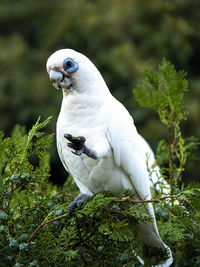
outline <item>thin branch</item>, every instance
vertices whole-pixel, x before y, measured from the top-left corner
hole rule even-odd
[[[170,196],[165,196],[157,199],[143,200],[134,200],[129,198],[131,197],[125,197],[121,199],[117,200],[112,200],[115,202],[123,202],[138,203],[145,203],[158,202],[162,201],[162,200],[170,198],[170,199],[174,198],[178,198],[178,196],[176,195],[168,195]]]
[[[170,118],[168,128],[168,137],[169,153],[169,179],[171,190],[172,195],[173,193],[173,172],[174,174],[173,165],[173,156],[175,145],[175,139],[173,133],[173,129],[174,115],[173,111],[171,111],[170,116]]]
[[[34,231],[29,238],[27,242],[30,246],[31,242],[31,241],[36,234],[38,233],[41,228],[47,224],[59,219],[60,219],[67,216],[69,214],[67,213],[62,215],[61,215],[46,221],[44,220]]]
[[[27,242],[28,242],[29,246],[31,243],[31,241],[36,234],[38,233],[41,228],[47,224],[59,219],[60,219],[67,216],[69,214],[65,214],[61,215],[46,221],[45,219],[34,231],[29,238]],[[70,197],[74,199],[75,197],[74,195],[65,193],[64,195]]]
[[[64,193],[64,197],[65,196],[75,199],[76,196],[72,195],[73,194]]]
[[[0,206],[0,210],[4,211],[8,216],[9,213],[6,208],[4,208]]]

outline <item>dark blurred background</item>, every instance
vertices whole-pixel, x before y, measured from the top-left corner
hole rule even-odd
[[[185,105],[189,113],[188,118],[182,125],[184,137],[191,136],[200,137],[200,74],[200,0],[176,0],[172,1],[162,0],[109,0],[70,0],[66,1],[62,0],[24,0],[12,1],[1,0],[0,6],[0,127],[8,136],[16,123],[25,125],[28,130],[40,115],[45,119],[52,114],[54,118],[46,131],[55,132],[56,122],[62,99],[62,93],[53,88],[49,81],[45,66],[47,58],[55,51],[61,48],[72,48],[88,56],[100,70],[113,95],[124,104],[133,116],[138,130],[148,141],[155,151],[159,140],[166,137],[166,129],[161,124],[156,114],[151,110],[139,108],[134,98],[132,91],[136,84],[142,81],[141,71],[147,67],[157,67],[164,57],[172,62],[177,69],[183,69],[187,71],[187,77],[189,81],[189,89],[185,97]],[[51,165],[52,179],[55,183],[62,184],[67,175],[59,160],[55,142],[51,151]],[[200,151],[196,150],[188,160],[187,169],[184,175],[184,183],[199,179]]]

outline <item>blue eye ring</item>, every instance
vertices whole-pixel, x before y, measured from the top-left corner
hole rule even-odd
[[[74,73],[78,70],[79,66],[78,65],[74,60],[70,58],[66,58],[63,62],[63,66],[64,72],[65,70],[68,74],[72,74]]]

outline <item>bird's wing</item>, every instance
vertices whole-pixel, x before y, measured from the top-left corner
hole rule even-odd
[[[115,114],[109,121],[108,135],[108,139],[113,150],[113,154],[115,163],[118,167],[122,168],[123,170],[130,178],[134,190],[138,199],[144,199],[148,200],[151,199],[149,176],[147,171],[145,153],[146,155],[146,143],[137,132],[132,119],[127,110],[119,103],[114,103],[114,110],[109,114]],[[141,224],[140,227],[140,235],[144,242],[151,246],[155,246],[157,247],[164,248],[165,246],[159,235],[157,228],[153,207],[150,202],[147,207],[147,213],[153,218],[153,222]]]
[[[151,199],[150,188],[149,177],[146,165],[146,156],[145,158],[146,151],[144,151],[146,147],[144,143],[145,142],[137,132],[136,128],[134,125],[133,120],[126,109],[119,103],[114,105],[114,110],[109,114],[113,114],[109,121],[108,134],[108,139],[113,150],[115,164],[123,169],[124,171],[130,178],[138,196],[141,199]]]

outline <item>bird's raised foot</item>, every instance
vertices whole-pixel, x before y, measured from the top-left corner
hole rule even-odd
[[[85,141],[86,141],[85,137],[81,136],[75,137],[77,136],[73,136],[70,134],[65,134],[64,137],[69,141],[71,142],[67,143],[67,146],[73,149],[72,153],[79,156],[83,154],[83,153],[87,155],[89,157],[94,158],[92,159],[97,159],[96,153],[95,151],[90,149],[85,145]]]
[[[69,141],[71,142],[67,143],[67,146],[75,150],[76,151],[72,151],[73,154],[77,155],[81,156],[80,155],[85,152],[84,151],[85,144],[84,144],[86,140],[83,136],[79,136],[77,137],[73,136],[70,134],[65,134],[64,137]]]
[[[80,193],[68,207],[69,213],[73,212],[74,208],[78,207],[79,208],[85,203],[90,196],[89,194]]]

